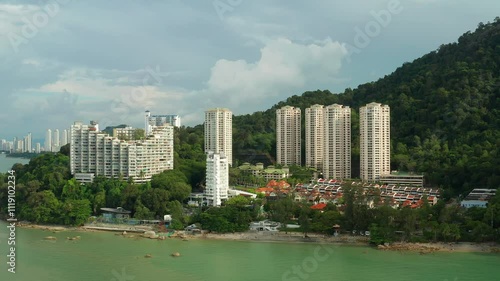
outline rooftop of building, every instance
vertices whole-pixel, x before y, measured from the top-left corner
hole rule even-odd
[[[387,176],[414,176],[423,177],[423,175],[422,174],[418,174],[413,172],[405,171],[399,171],[395,170],[397,171],[390,171],[392,172],[388,175],[382,175],[382,177]]]
[[[276,110],[278,111],[275,112],[279,113],[278,112],[286,110],[291,110],[297,112],[295,113],[301,112],[301,109],[299,107],[289,106],[291,105],[288,105],[284,106]]]
[[[473,189],[464,199],[463,201],[489,201],[492,197],[496,195],[496,189]]]
[[[231,112],[231,110],[227,108],[213,108],[206,110],[206,112],[219,111],[224,111]]]
[[[286,174],[290,172],[286,169],[270,168],[266,168],[268,169],[264,169],[263,172],[267,174]]]
[[[486,194],[484,193],[491,194],[496,194],[497,189],[484,189],[476,188],[478,189],[474,189],[469,193],[472,194]]]
[[[105,212],[111,213],[124,214],[130,214],[131,212],[131,211],[126,210],[121,207],[116,207],[118,208],[103,208],[99,209]]]
[[[179,117],[179,115],[175,114],[153,114],[155,115],[151,115],[150,118],[165,117]]]
[[[246,162],[239,166],[238,165],[238,169],[243,170],[253,170],[257,171],[257,170],[261,171],[265,173],[288,173],[288,166],[284,166],[281,168],[277,168],[273,165],[268,165],[270,166],[265,167],[263,163],[257,163],[253,165],[247,162]]]
[[[367,104],[363,107],[376,107],[374,106],[381,107],[388,107],[388,105],[383,105],[385,104],[374,102],[372,102]]]
[[[326,208],[327,204],[325,203],[320,203],[316,204],[310,207],[311,209],[316,210],[324,210],[322,209]]]
[[[468,195],[463,201],[489,201],[491,198],[491,196],[481,195]]]

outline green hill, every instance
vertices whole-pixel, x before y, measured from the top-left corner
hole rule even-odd
[[[359,176],[359,126],[358,117],[359,107],[373,101],[388,104],[391,108],[392,169],[414,171],[424,173],[428,183],[445,188],[456,194],[462,194],[473,188],[498,188],[500,184],[500,163],[499,159],[500,135],[500,21],[498,16],[493,23],[484,24],[480,23],[476,31],[463,34],[456,43],[442,45],[439,49],[409,63],[404,64],[391,74],[374,82],[364,84],[355,89],[346,89],[344,93],[338,94],[319,90],[304,93],[300,96],[295,95],[265,111],[234,117],[233,123],[233,141],[235,160],[239,162],[273,161],[275,154],[275,110],[286,105],[299,107],[303,110],[314,104],[327,105],[337,103],[350,106],[353,110],[352,122],[353,126],[353,176]]]

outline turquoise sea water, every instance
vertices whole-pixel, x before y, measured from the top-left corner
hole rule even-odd
[[[442,281],[471,280],[500,280],[500,255],[481,253],[440,253],[421,255],[417,253],[405,253],[381,251],[367,247],[323,245],[305,243],[297,244],[208,240],[195,240],[183,241],[178,239],[156,240],[126,238],[110,232],[64,232],[54,233],[43,230],[16,228],[16,274],[7,272],[7,228],[5,222],[0,222],[0,264],[1,262],[0,280],[46,281],[95,280],[127,281],[168,280],[202,281],[241,280],[363,280],[371,281],[384,280],[438,280]],[[81,240],[69,241],[65,237],[81,235]],[[57,236],[57,241],[43,240],[47,236]],[[176,258],[169,256],[174,252],[178,252],[183,256]],[[151,254],[153,258],[145,258],[145,254]]]

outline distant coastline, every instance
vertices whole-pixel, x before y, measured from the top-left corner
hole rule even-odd
[[[29,159],[13,157],[8,157],[9,154],[7,153],[1,153],[0,156],[0,172],[4,173],[11,169],[14,164],[18,163],[22,164],[26,164],[31,160]]]
[[[216,240],[239,241],[248,241],[264,243],[272,242],[285,243],[313,243],[352,246],[358,246],[374,248],[381,250],[404,252],[418,252],[421,254],[431,254],[436,252],[451,253],[470,253],[474,252],[481,253],[500,253],[500,244],[492,243],[480,243],[468,242],[446,243],[442,242],[428,243],[395,242],[375,247],[369,244],[369,238],[360,236],[341,235],[337,237],[313,233],[308,234],[308,238],[304,238],[303,233],[288,232],[290,233],[278,232],[256,232],[226,233],[222,234],[212,233],[206,233],[193,235],[182,231],[175,231],[177,232],[168,239],[182,239],[186,241],[193,240]],[[35,229],[53,233],[70,231],[81,232],[94,232],[111,233],[107,230],[92,230],[81,227],[77,227],[54,225],[42,225],[23,222],[17,225],[18,227]],[[130,235],[131,239],[138,237],[138,234]]]
[[[26,153],[28,152],[20,153],[15,152],[13,153],[5,153],[5,156],[11,158],[18,158],[27,159],[31,159],[39,155],[39,153]]]

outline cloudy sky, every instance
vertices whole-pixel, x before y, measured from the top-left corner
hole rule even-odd
[[[315,0],[309,1],[287,0],[208,0],[199,1],[163,0],[88,0],[84,1],[58,0],[17,1],[0,0],[0,138],[10,139],[32,132],[35,138],[43,138],[46,128],[67,128],[75,121],[97,120],[104,125],[125,123],[142,127],[143,113],[147,108],[154,114],[180,114],[184,125],[195,125],[203,122],[204,110],[214,107],[228,107],[237,115],[266,109],[277,102],[307,90],[326,89],[335,92],[383,77],[405,62],[413,60],[445,43],[453,42],[466,31],[475,29],[479,22],[492,21],[500,10],[500,0]]]

